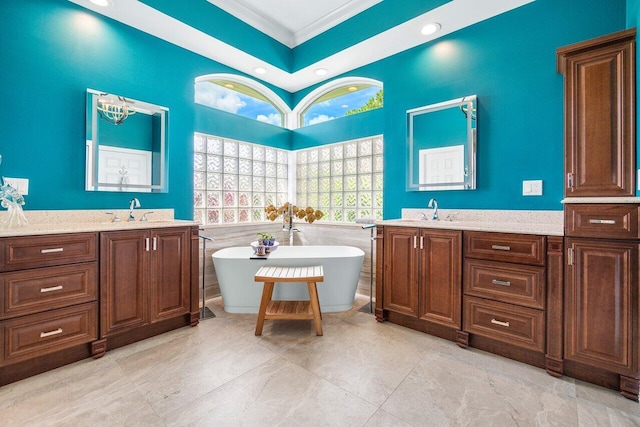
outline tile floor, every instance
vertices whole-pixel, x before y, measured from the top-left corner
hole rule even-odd
[[[0,426],[182,426],[429,426],[640,426],[640,405],[622,397],[616,392],[569,378],[555,379],[539,369],[473,349],[462,350],[453,343],[388,323],[377,323],[372,315],[354,311],[323,315],[324,337],[315,337],[312,321],[266,321],[263,337],[254,337],[255,315],[224,314],[220,300],[213,300],[208,304],[218,316],[204,321],[194,328],[188,327],[109,352],[99,360],[89,359],[0,388]],[[356,308],[368,300],[359,298]]]

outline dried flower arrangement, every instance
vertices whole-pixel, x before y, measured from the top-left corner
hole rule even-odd
[[[265,208],[266,215],[269,220],[275,221],[278,216],[283,215],[284,221],[288,223],[290,218],[296,217],[300,219],[304,219],[307,223],[312,223],[317,220],[320,220],[324,215],[321,210],[317,210],[311,207],[299,208],[295,205],[291,205],[288,201],[282,206],[277,209],[274,205],[270,205]]]

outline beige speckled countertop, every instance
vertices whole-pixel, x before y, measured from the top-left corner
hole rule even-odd
[[[562,236],[564,232],[563,211],[522,211],[500,210],[439,210],[439,221],[431,220],[433,209],[402,209],[402,218],[381,221],[376,224],[409,227],[434,228],[475,231],[499,232],[558,236]],[[427,219],[423,219],[423,212]]]
[[[68,210],[36,211],[25,211],[29,224],[13,228],[0,228],[0,237],[14,237],[32,235],[42,235],[66,233],[92,232],[126,230],[159,228],[200,225],[196,221],[174,220],[174,209],[157,209],[152,211],[142,209],[133,211],[137,221],[127,221],[128,210]],[[116,214],[120,217],[120,222],[111,222]],[[140,219],[147,212],[148,221],[140,221]],[[4,218],[5,212],[0,212],[0,221]]]

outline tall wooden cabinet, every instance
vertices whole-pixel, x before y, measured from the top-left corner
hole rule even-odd
[[[384,271],[383,288],[384,298],[377,300],[383,303],[383,311],[377,311],[378,321],[387,318],[394,322],[450,339],[455,339],[455,332],[461,328],[461,263],[462,231],[397,227],[384,227]]]
[[[620,390],[625,397],[637,400],[640,387],[640,366],[639,361],[640,331],[638,281],[640,238],[638,227],[638,199],[631,198],[636,193],[635,80],[635,28],[558,49],[558,70],[565,75],[565,168],[566,175],[565,228],[564,333],[564,356],[561,368],[566,374]],[[593,197],[582,204],[580,197]],[[612,199],[612,197],[628,197],[628,199]]]
[[[565,77],[564,93],[565,101],[565,196],[570,197],[593,196],[635,196],[635,29],[633,29],[564,47],[557,50],[557,68]]]

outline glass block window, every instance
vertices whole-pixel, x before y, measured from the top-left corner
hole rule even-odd
[[[269,204],[279,206],[287,202],[288,188],[288,151],[214,136],[196,133],[194,137],[194,220],[206,224],[248,223],[266,220],[264,209]]]
[[[326,213],[324,220],[339,222],[352,222],[360,218],[370,218],[382,220],[383,169],[383,139],[381,135],[373,137],[296,151],[296,203],[300,206],[314,206]]]

